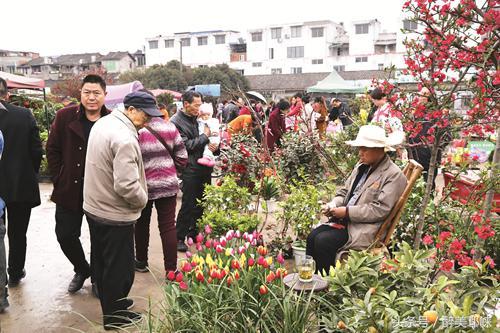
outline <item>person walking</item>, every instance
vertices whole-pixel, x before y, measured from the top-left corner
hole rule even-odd
[[[83,209],[89,223],[92,248],[95,254],[93,268],[103,315],[103,325],[106,330],[127,325],[139,319],[141,315],[127,310],[134,302],[127,297],[134,280],[134,226],[148,200],[147,188],[143,163],[138,138],[138,131],[153,117],[163,117],[162,113],[157,109],[155,98],[146,92],[136,91],[125,96],[124,101],[125,111],[117,110],[96,122],[90,133],[86,158],[83,194],[84,196]]]
[[[6,81],[0,78],[0,130],[3,134],[5,142],[2,161],[0,159],[0,194],[6,205],[5,221],[7,226],[9,245],[8,265],[9,287],[15,287],[26,275],[25,266],[27,242],[26,236],[32,208],[41,204],[38,182],[38,174],[43,152],[38,127],[31,110],[13,105],[8,102],[9,94]]]
[[[56,205],[55,217],[56,223],[55,232],[62,251],[73,266],[75,274],[68,287],[68,293],[75,293],[83,287],[84,282],[91,274],[91,265],[87,262],[80,239],[83,214],[83,186],[85,159],[90,132],[96,121],[110,113],[105,106],[106,84],[103,78],[97,75],[90,74],[83,79],[81,87],[81,100],[80,104],[68,106],[58,111],[51,128],[47,143],[47,159],[49,169],[54,186],[51,199]],[[91,289],[97,297],[97,289],[94,282]]]

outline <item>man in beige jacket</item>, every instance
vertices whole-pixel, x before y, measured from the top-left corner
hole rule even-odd
[[[103,314],[103,323],[106,330],[126,325],[141,318],[139,314],[128,311],[134,302],[127,298],[134,279],[134,224],[139,217],[148,200],[147,188],[142,158],[138,140],[138,129],[142,128],[150,117],[162,117],[161,112],[157,109],[154,97],[145,92],[132,92],[124,98],[125,112],[115,110],[108,116],[97,121],[90,133],[86,158],[84,182],[84,198],[83,209],[89,223],[92,248],[95,253],[95,278]]]
[[[389,214],[403,192],[407,182],[406,178],[400,169],[391,160],[385,151],[390,145],[383,128],[372,125],[361,126],[356,140],[345,142],[359,149],[360,160],[343,186],[338,189],[333,200],[324,207],[325,214],[330,218],[329,222],[320,226],[312,231],[307,238],[306,254],[313,256],[318,272],[329,271],[329,267],[335,264],[335,260],[339,258],[342,253],[351,249],[360,250],[368,248],[372,243],[377,232],[384,220]]]

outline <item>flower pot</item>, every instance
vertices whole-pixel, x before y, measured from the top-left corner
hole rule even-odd
[[[260,200],[259,207],[259,212],[261,213],[265,213],[265,210],[263,205],[264,203],[267,207],[267,212],[270,213],[275,213],[278,207],[277,202],[274,198],[272,198],[269,200],[265,200],[261,198]]]
[[[294,258],[295,260],[295,266],[297,267],[299,265],[300,261],[306,254],[306,248],[294,243],[292,246]]]

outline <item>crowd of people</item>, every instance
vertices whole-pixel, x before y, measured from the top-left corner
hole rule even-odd
[[[156,209],[163,252],[165,275],[177,269],[177,251],[188,251],[187,238],[195,239],[198,232],[196,223],[203,213],[201,202],[205,185],[211,184],[211,176],[222,139],[239,134],[253,135],[271,150],[281,146],[283,134],[289,131],[317,131],[322,140],[330,129],[338,130],[354,123],[347,101],[336,98],[326,101],[324,97],[312,97],[298,93],[288,100],[284,99],[266,105],[263,101],[238,99],[222,102],[214,108],[212,103],[204,103],[202,94],[189,90],[182,95],[182,109],[177,111],[175,105],[160,105],[148,90],[140,90],[124,96],[123,107],[110,111],[105,105],[106,83],[99,75],[88,75],[82,81],[80,103],[67,106],[58,111],[52,124],[46,147],[48,166],[53,184],[51,199],[55,204],[55,233],[62,251],[73,267],[74,275],[68,286],[68,293],[76,293],[90,277],[93,293],[101,302],[104,329],[111,329],[128,324],[140,318],[138,313],[131,311],[133,300],[128,298],[135,272],[148,272],[149,230],[153,205]],[[371,124],[361,127],[356,140],[346,143],[359,149],[360,162],[332,201],[324,208],[330,222],[312,231],[307,242],[307,253],[316,258],[318,270],[327,269],[344,250],[367,247],[376,229],[390,212],[405,186],[407,180],[385,152],[401,144],[405,137],[400,120],[392,111],[385,95],[379,88],[369,93],[375,108],[369,117]],[[37,179],[43,152],[38,128],[31,110],[11,105],[6,82],[0,78],[0,158],[0,274],[0,313],[8,306],[7,280],[10,288],[16,287],[25,276],[26,236],[32,208],[41,203]],[[91,240],[90,259],[86,258],[80,239],[82,223],[84,215],[89,225]],[[8,227],[9,253],[7,262],[4,244],[5,223]],[[182,190],[181,206],[176,218],[177,194]],[[425,148],[417,145],[418,154],[425,155]]]

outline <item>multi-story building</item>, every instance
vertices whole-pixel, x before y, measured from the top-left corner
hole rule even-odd
[[[18,67],[34,59],[39,57],[39,53],[24,51],[20,51],[0,50],[0,71],[11,73],[16,73]]]
[[[101,58],[102,65],[108,73],[116,74],[114,73],[122,73],[136,68],[136,59],[130,53],[125,51],[126,52],[110,52],[105,56]]]
[[[244,44],[239,32],[230,30],[214,30],[212,31],[188,32],[173,33],[173,35],[163,36],[159,36],[152,38],[147,38],[146,55],[146,65],[149,66],[156,64],[165,64],[171,60],[177,60],[188,66],[197,67],[212,66],[218,64],[229,63],[232,58],[232,45]],[[235,53],[240,53],[245,54],[245,49],[242,50],[235,46]],[[245,57],[236,59],[240,60],[245,60]]]
[[[404,47],[402,43],[403,35],[399,32],[388,32],[381,29],[381,24],[377,19],[362,21],[357,21],[346,24],[333,22],[329,20],[301,22],[275,25],[252,29],[242,33],[234,31],[213,31],[190,33],[178,33],[164,37],[147,38],[146,54],[147,66],[155,64],[164,64],[171,60],[181,60],[184,65],[192,67],[211,66],[224,63],[246,75],[289,74],[332,72],[333,68],[338,71],[355,71],[380,70],[393,65],[397,68],[404,68]],[[416,30],[415,23],[408,21],[401,21],[401,28]]]

